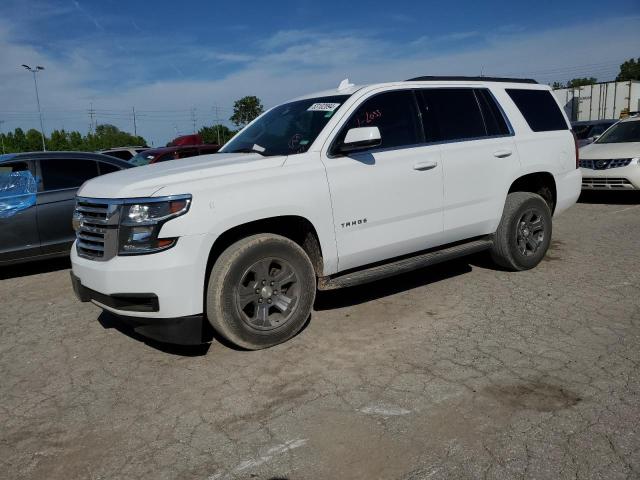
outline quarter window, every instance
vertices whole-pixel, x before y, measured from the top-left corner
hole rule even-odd
[[[98,175],[98,171],[96,162],[92,160],[70,159],[48,159],[40,161],[40,166],[43,179],[43,187],[45,191],[73,188],[79,187],[86,181]]]
[[[339,145],[343,141],[349,129],[363,127],[378,127],[381,133],[382,143],[379,148],[391,148],[418,144],[424,141],[421,129],[414,95],[412,91],[393,91],[377,95],[365,101],[356,111],[344,127],[339,138]]]
[[[544,90],[506,89],[506,91],[522,114],[531,129],[535,132],[562,130],[567,130],[568,126],[563,116],[557,103],[553,97],[550,91]]]

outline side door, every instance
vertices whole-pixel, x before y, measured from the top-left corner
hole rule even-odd
[[[23,181],[31,178],[32,186],[35,181],[35,169],[33,161],[18,161],[0,164],[0,215],[0,263],[40,255],[40,241],[38,235],[36,209],[33,199],[36,191],[32,192],[33,197],[29,198],[28,190],[30,189],[25,181],[22,185],[17,185],[12,180],[18,172],[25,177]]]
[[[380,93],[375,93],[350,109],[342,126],[322,155],[330,188],[340,271],[425,249],[437,245],[443,228],[442,211],[442,168],[440,162],[440,145],[424,145],[424,134],[415,96],[413,90],[396,90]],[[381,133],[382,143],[378,148],[341,155],[338,149],[350,128],[377,126]]]
[[[520,169],[519,159],[511,127],[490,91],[485,88],[431,88],[420,90],[421,104],[425,124],[431,126],[434,137],[428,140],[439,142],[442,146],[442,157],[444,200],[443,204],[444,220],[444,241],[448,243],[494,232],[501,217],[506,194],[511,181]]]
[[[37,198],[37,218],[40,241],[43,254],[63,251],[69,248],[71,244],[75,239],[75,235],[72,225],[72,219],[77,189],[86,181],[98,175],[97,161],[77,158],[73,159],[52,159],[41,159],[38,163],[41,182]]]

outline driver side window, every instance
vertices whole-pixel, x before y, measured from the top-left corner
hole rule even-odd
[[[407,146],[418,144],[424,142],[424,136],[421,127],[413,91],[408,90],[392,91],[376,95],[364,101],[344,126],[341,132],[338,145],[342,143],[349,129],[363,127],[378,127],[382,138],[382,144],[378,147],[383,149]]]

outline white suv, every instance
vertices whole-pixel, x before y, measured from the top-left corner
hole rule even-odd
[[[583,176],[582,188],[586,190],[640,190],[640,116],[625,118],[607,129],[595,142],[580,149],[580,164]]]
[[[340,88],[309,95],[272,108],[243,129],[219,153],[141,167],[96,178],[80,188],[74,220],[78,238],[72,249],[72,279],[77,296],[123,317],[141,333],[159,340],[186,343],[208,340],[211,328],[234,344],[249,349],[266,348],[294,337],[309,318],[317,288],[322,290],[361,284],[486,249],[501,267],[523,271],[539,264],[551,241],[552,218],[575,203],[582,187],[575,143],[564,114],[548,88],[528,80],[445,77],[421,77],[406,81],[360,86],[342,82]]]

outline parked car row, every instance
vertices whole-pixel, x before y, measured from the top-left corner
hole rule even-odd
[[[85,182],[97,176],[132,168],[130,163],[107,155],[77,152],[37,152],[0,155],[0,265],[67,255],[72,244],[76,237],[71,223],[77,190]]]

